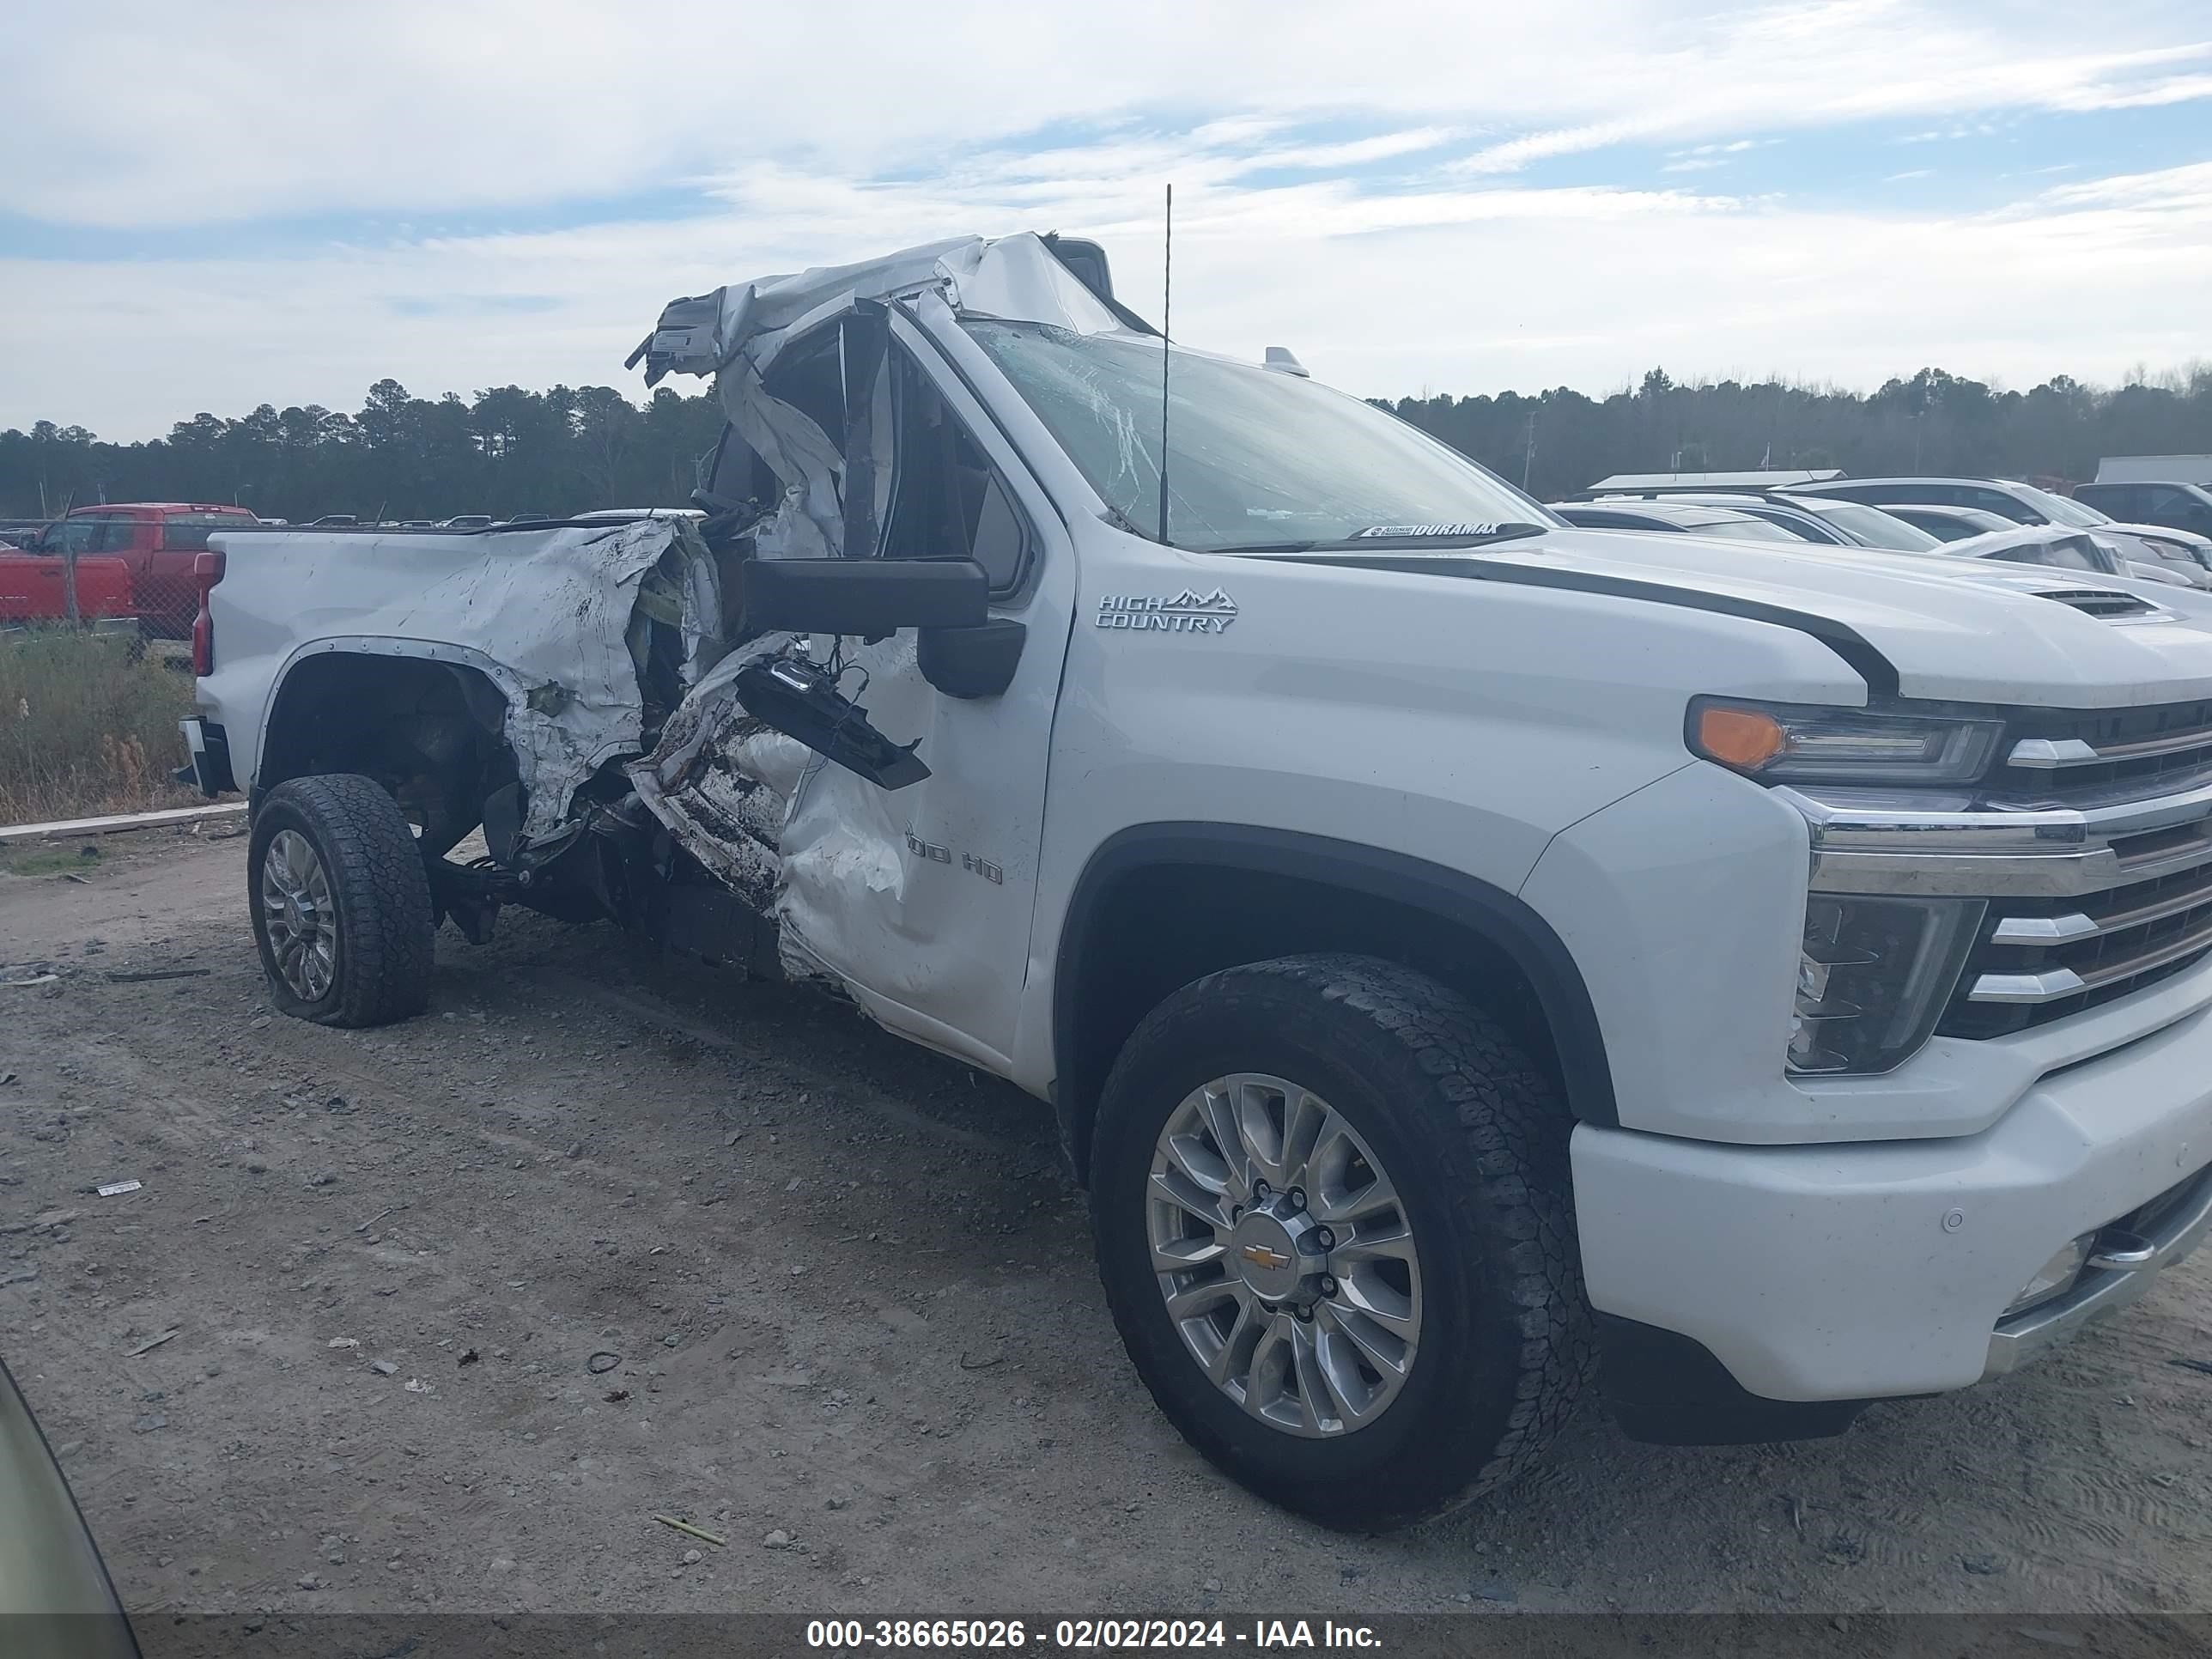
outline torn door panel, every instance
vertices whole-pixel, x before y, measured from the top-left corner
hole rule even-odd
[[[804,769],[817,758],[797,741],[769,729],[745,711],[734,690],[734,676],[748,664],[786,649],[790,636],[778,635],[751,641],[725,656],[666,722],[653,752],[629,767],[629,776],[640,799],[683,848],[763,916],[775,912],[781,877],[780,844],[791,800]]]

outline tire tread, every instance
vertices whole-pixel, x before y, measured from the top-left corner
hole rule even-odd
[[[339,916],[341,957],[337,999],[329,1006],[317,1011],[293,1010],[318,1023],[353,1029],[384,1024],[421,1012],[427,1007],[434,950],[431,896],[420,848],[396,801],[376,781],[361,775],[331,774],[291,779],[271,791],[257,817],[252,874],[257,902],[260,854],[273,833],[271,813],[300,817],[325,861]],[[280,985],[279,1000],[291,1000]]]
[[[1121,1077],[1190,1020],[1194,1007],[1264,986],[1337,1005],[1388,1036],[1434,1085],[1436,1102],[1449,1110],[1472,1157],[1474,1184],[1446,1194],[1468,1218],[1510,1240],[1498,1285],[1520,1337],[1514,1392],[1502,1431],[1463,1479],[1442,1493],[1376,1495],[1355,1519],[1310,1510],[1326,1523],[1378,1528],[1407,1524],[1449,1512],[1516,1479],[1535,1463],[1569,1416],[1595,1362],[1595,1342],[1581,1282],[1566,1156],[1568,1115],[1556,1088],[1492,1016],[1433,978],[1382,959],[1340,952],[1287,957],[1224,970],[1185,986],[1146,1017],[1127,1042],[1103,1091],[1109,1109]]]

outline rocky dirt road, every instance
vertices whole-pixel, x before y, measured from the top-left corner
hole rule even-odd
[[[574,930],[512,912],[488,948],[442,934],[428,1017],[356,1035],[271,1016],[243,916],[243,841],[115,836],[81,883],[58,874],[0,876],[0,963],[52,963],[52,982],[0,991],[0,1346],[58,1445],[128,1604],[137,1610],[750,1609],[816,1612],[1677,1609],[2110,1611],[2212,1608],[2212,1375],[2176,1361],[2212,1361],[2212,1261],[2191,1261],[2137,1309],[2038,1367],[1964,1397],[1876,1407],[1847,1438],[1786,1448],[1692,1451],[1635,1447],[1587,1411],[1539,1476],[1446,1524],[1384,1540],[1337,1537],[1259,1504],[1207,1469],[1164,1425],[1122,1359],[1094,1280],[1084,1204],[1060,1174],[1046,1116],[1023,1096],[878,1033],[842,1006],[680,963],[605,927]],[[656,1522],[665,1514],[727,1537],[720,1548]],[[94,1186],[130,1177],[142,1190],[101,1199]]]

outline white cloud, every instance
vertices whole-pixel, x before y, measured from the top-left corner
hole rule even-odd
[[[2212,49],[2199,0],[2144,0],[2103,11],[1978,0],[1812,0],[1694,10],[1656,0],[1500,9],[1384,0],[1349,13],[1335,0],[1135,0],[1114,15],[989,0],[928,9],[838,0],[784,14],[659,0],[389,0],[372,11],[257,0],[84,0],[0,11],[0,56],[30,70],[13,82],[0,209],[55,228],[242,227],[234,252],[101,262],[0,255],[0,425],[45,416],[140,437],[203,408],[232,414],[264,399],[349,406],[386,373],[422,393],[562,380],[636,387],[619,363],[670,295],[961,232],[1056,228],[1100,237],[1137,308],[1156,310],[1160,183],[1178,186],[1178,332],[1242,353],[1288,343],[1322,376],[1364,392],[1616,384],[1659,360],[1677,374],[1769,370],[1865,384],[1931,362],[2021,384],[2059,370],[2091,377],[2191,355],[2212,239],[2212,180],[2191,166],[2061,185],[1983,216],[1815,207],[1815,171],[1781,201],[1716,191],[1746,151],[1799,135],[1887,120],[1926,140],[1990,132],[2039,112],[2124,112],[2212,95]],[[1666,186],[1531,187],[1537,162],[1651,144]],[[509,222],[532,209],[573,230],[432,237],[371,223]],[[345,239],[284,249],[286,217],[351,227]],[[84,119],[113,86],[131,88],[127,119]],[[620,205],[652,191],[653,218]]]
[[[771,160],[865,173],[931,170],[950,155],[1059,126],[1073,131],[1194,108],[1218,117],[1206,145],[1238,124],[1256,141],[1291,117],[1334,116],[1407,130],[1486,126],[1495,136],[1465,162],[1475,172],[1511,171],[1542,159],[1640,139],[1678,143],[1881,117],[1955,118],[1997,111],[2117,108],[2212,95],[2212,44],[2191,0],[2152,0],[2100,10],[1970,0],[1815,0],[1685,10],[1678,0],[1586,0],[1571,7],[1455,7],[1384,0],[1348,12],[1337,0],[1132,0],[1108,18],[1079,8],[985,0],[924,9],[874,0],[830,0],[780,13],[680,0],[386,0],[372,9],[270,0],[78,0],[71,6],[15,5],[0,15],[0,60],[30,70],[10,80],[9,165],[0,172],[0,208],[55,222],[128,228],[350,211],[447,212],[613,196]],[[1385,158],[1356,134],[1330,166]],[[128,118],[87,120],[128,86]]]
[[[2160,170],[2120,175],[2057,186],[2044,193],[2041,202],[2059,206],[2115,206],[2159,211],[2212,213],[2212,162],[2200,162]]]
[[[1862,386],[1930,363],[2023,386],[2057,372],[2115,379],[2134,362],[2180,362],[2200,351],[2203,273],[2212,258],[2212,163],[2048,188],[2007,212],[1944,216],[1832,210],[1673,189],[1447,187],[1371,196],[1339,178],[1268,185],[1178,181],[1176,322],[1184,338],[1255,358],[1267,343],[1290,344],[1321,378],[1367,394],[1571,385],[1598,392],[1660,362],[1678,375],[1784,373]],[[500,384],[602,383],[641,391],[620,363],[669,297],[750,276],[864,254],[955,231],[1059,226],[1100,235],[1129,303],[1158,313],[1158,179],[1143,144],[1133,143],[1122,173],[1067,151],[1057,163],[992,159],[951,179],[888,188],[860,175],[763,165],[723,181],[729,210],[687,220],[318,251],[307,258],[132,264],[1,263],[0,360],[9,363],[0,425],[43,416],[125,437],[151,435],[200,409],[236,414],[263,400],[355,407],[370,380],[390,373],[422,396]]]

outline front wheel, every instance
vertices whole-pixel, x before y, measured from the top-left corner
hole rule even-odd
[[[249,847],[249,906],[259,953],[274,1002],[289,1015],[337,1026],[365,1028],[419,1013],[427,1005],[434,937],[428,876],[415,837],[392,796],[373,780],[356,775],[325,775],[290,780],[272,790],[255,816]]]
[[[1093,1194],[1101,1273],[1124,1344],[1159,1407],[1202,1455],[1257,1492],[1334,1528],[1371,1530],[1431,1516],[1502,1484],[1534,1461],[1569,1409],[1590,1351],[1567,1195],[1565,1115],[1551,1084],[1485,1013],[1433,980],[1375,958],[1316,954],[1216,973],[1176,993],[1139,1026],[1107,1080],[1094,1144]]]

